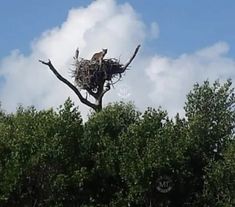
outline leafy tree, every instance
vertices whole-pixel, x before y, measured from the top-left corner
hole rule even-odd
[[[54,207],[65,206],[80,206],[85,207],[98,206],[102,207],[109,206],[195,206],[235,206],[235,160],[234,127],[235,115],[234,106],[235,100],[231,80],[221,85],[218,81],[211,85],[207,80],[202,85],[196,84],[193,89],[188,95],[185,107],[185,118],[181,118],[178,114],[171,120],[165,110],[149,108],[142,114],[136,110],[133,104],[117,103],[109,105],[99,112],[91,114],[87,122],[83,123],[78,109],[69,98],[57,111],[53,109],[38,111],[33,107],[25,108],[21,107],[14,113],[8,114],[0,109],[0,206],[6,207],[17,206],[50,206]]]
[[[205,81],[201,87],[197,83],[194,87],[193,91],[189,93],[186,104],[185,109],[189,124],[189,132],[193,143],[196,147],[201,149],[201,154],[202,162],[207,163],[207,159],[220,159],[220,155],[221,151],[226,143],[229,139],[233,131],[235,118],[234,106],[235,102],[234,90],[231,86],[232,82],[229,80],[223,85],[221,87],[218,81],[215,82],[211,88],[208,81]]]
[[[211,162],[211,163],[207,168],[207,173],[203,192],[204,202],[207,203],[212,206],[223,206],[230,207],[234,206],[235,202],[235,156],[234,158],[235,152],[235,144],[234,139],[229,146],[224,150],[223,155],[223,159],[220,160],[215,162]]]
[[[205,170],[210,163],[223,159],[222,152],[233,135],[233,131],[235,118],[235,113],[234,109],[235,99],[233,91],[231,87],[232,83],[229,79],[223,86],[217,81],[211,86],[208,81],[205,81],[203,85],[195,84],[194,88],[187,97],[186,107],[185,105],[186,116],[188,120],[188,141],[189,145],[187,154],[189,155],[190,159],[188,167],[191,171],[192,175],[191,179],[191,189],[192,199],[199,202],[202,195],[202,191],[204,183]],[[196,202],[195,205],[197,206],[200,204]]]
[[[87,182],[87,187],[91,189],[89,189],[89,193],[91,202],[88,202],[96,206],[99,204],[107,205],[118,196],[119,193],[125,189],[125,184],[122,180],[120,176],[120,168],[119,153],[121,146],[122,148],[120,136],[125,133],[130,125],[136,122],[139,118],[139,112],[135,110],[134,106],[132,104],[116,103],[117,104],[110,105],[103,109],[102,112],[93,114],[89,119],[84,128],[83,153],[84,166],[91,172],[89,180]]]
[[[0,182],[1,190],[1,201],[2,205],[13,206],[32,206],[36,204],[39,206],[45,206],[52,199],[54,203],[55,186],[57,176],[71,169],[67,169],[68,166],[74,167],[71,162],[74,158],[74,154],[72,154],[75,150],[77,140],[80,133],[82,136],[82,129],[80,113],[74,108],[71,112],[72,104],[69,99],[65,104],[63,108],[61,107],[58,113],[57,113],[52,110],[41,111],[37,112],[33,107],[26,109],[21,107],[17,110],[16,114],[7,116],[4,123],[1,126],[3,130],[1,130],[1,142],[4,142],[4,149],[7,153],[2,154],[1,160],[5,160],[4,165],[1,169],[1,178]]]
[[[185,120],[180,120],[178,116],[177,116],[174,122],[167,117],[167,112],[160,110],[148,109],[143,115],[140,121],[130,126],[127,133],[122,136],[122,149],[120,157],[122,166],[121,170],[121,174],[128,186],[127,201],[132,206],[155,206],[170,202],[177,206],[177,200],[182,200],[178,196],[182,194],[180,187],[183,183],[182,177],[185,172],[185,158],[184,154],[186,145],[185,144]],[[158,185],[157,180],[162,176],[168,176],[172,181],[170,188],[174,187],[172,182],[176,183],[173,190],[165,195],[157,190]]]

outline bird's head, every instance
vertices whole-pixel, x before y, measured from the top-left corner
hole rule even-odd
[[[102,49],[103,54],[106,54],[107,53],[107,49]]]

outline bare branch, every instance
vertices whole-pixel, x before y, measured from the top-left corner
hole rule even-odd
[[[79,48],[77,48],[75,52],[75,54],[74,59],[77,60],[78,60],[79,54]]]
[[[123,68],[123,72],[124,72],[133,60],[136,56],[138,52],[141,45],[138,45],[135,50],[134,53],[127,63],[125,64]]]
[[[47,62],[40,60],[38,61],[42,63],[42,64],[47,65],[51,71],[55,74],[58,79],[64,83],[70,88],[73,90],[80,100],[81,102],[92,108],[96,111],[97,111],[99,107],[95,104],[92,103],[83,97],[79,91],[75,86],[62,76],[60,74],[55,68],[52,64],[50,60],[47,61],[49,62]]]
[[[128,67],[136,56],[139,50],[140,45],[138,45],[135,50],[133,55],[125,65],[121,64],[115,59],[108,59],[102,60],[102,65],[97,65],[97,62],[84,59],[78,60],[79,52],[78,48],[75,52],[74,61],[75,59],[75,68],[73,76],[79,88],[86,90],[88,94],[92,96],[95,100],[95,103],[90,102],[88,99],[83,97],[77,87],[71,83],[66,79],[62,76],[60,74],[55,68],[49,59],[47,63],[46,61],[38,60],[43,64],[48,66],[50,70],[54,73],[59,80],[66,84],[69,88],[73,90],[80,100],[81,102],[95,110],[97,112],[102,109],[102,101],[103,97],[110,89],[110,80],[112,84],[112,78],[119,74],[119,78],[117,82],[121,79],[121,73],[125,72]],[[108,81],[107,85],[105,86],[106,81]]]

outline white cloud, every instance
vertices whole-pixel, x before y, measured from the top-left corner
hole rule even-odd
[[[193,84],[197,82],[201,83],[205,80],[215,81],[215,80],[219,79],[223,81],[229,78],[235,79],[235,60],[227,57],[226,56],[229,50],[229,46],[223,42],[219,42],[211,46],[200,50],[192,54],[184,54],[175,59],[173,58],[156,55],[152,58],[147,70],[147,74],[153,85],[153,90],[148,94],[154,103],[161,105],[168,110],[171,115],[175,114],[177,112],[183,113],[183,107],[185,100],[186,95],[192,88]]]
[[[143,46],[145,40],[149,38],[156,38],[159,34],[159,29],[157,23],[152,23],[149,28],[138,16],[138,15],[129,4],[119,4],[114,0],[96,0],[85,8],[75,8],[69,11],[67,19],[59,26],[51,29],[45,32],[38,38],[33,41],[31,54],[26,56],[17,50],[12,51],[11,55],[0,61],[0,78],[4,76],[4,84],[1,84],[0,95],[0,101],[2,102],[3,108],[9,111],[14,111],[18,103],[22,103],[25,106],[30,105],[34,105],[38,108],[56,107],[61,104],[63,104],[65,99],[69,96],[79,105],[83,115],[87,114],[88,108],[79,102],[77,98],[69,88],[57,79],[47,67],[39,63],[38,59],[46,60],[50,58],[52,62],[59,72],[71,81],[69,70],[72,66],[72,57],[76,48],[79,47],[81,56],[89,59],[93,53],[103,48],[108,48],[108,57],[119,57],[123,63],[131,56],[134,49],[140,42]],[[111,101],[130,100],[134,101],[138,108],[144,109],[148,106],[158,107],[160,105],[169,111],[171,115],[177,112],[182,111],[182,107],[185,100],[185,96],[192,87],[195,82],[200,82],[206,79],[214,80],[219,78],[221,79],[234,78],[235,68],[235,61],[227,56],[229,49],[227,43],[220,42],[191,54],[184,54],[176,58],[167,57],[157,54],[150,56],[146,56],[142,47],[123,80],[118,84],[105,96],[104,100],[105,104]]]
[[[0,91],[0,99],[4,108],[10,111],[14,111],[18,103],[26,105],[35,105],[39,108],[46,108],[52,106],[57,106],[63,103],[68,96],[72,96],[73,100],[77,100],[72,91],[62,83],[43,65],[38,62],[38,59],[46,60],[50,58],[52,62],[61,74],[71,80],[69,70],[72,66],[72,57],[76,48],[79,47],[81,56],[89,59],[93,53],[98,51],[104,48],[108,48],[108,56],[120,58],[124,63],[133,51],[135,47],[145,39],[145,26],[133,9],[129,4],[119,4],[113,0],[97,0],[85,8],[70,9],[68,16],[64,23],[57,27],[44,32],[41,36],[33,41],[32,46],[32,52],[29,56],[25,56],[19,51],[13,51],[11,55],[0,61],[0,76],[4,77],[5,83]],[[79,103],[84,113],[86,107]]]

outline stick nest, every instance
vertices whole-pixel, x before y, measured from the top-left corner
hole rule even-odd
[[[111,80],[119,75],[120,78],[122,73],[126,70],[125,69],[123,65],[119,63],[119,60],[113,58],[111,59],[104,59],[103,58],[101,66],[98,61],[85,60],[87,59],[80,58],[80,60],[75,60],[74,66],[75,66],[73,70],[72,71],[72,76],[74,79],[76,86],[81,89],[91,90],[95,93],[97,91],[99,86],[103,84],[106,81],[113,81]]]

